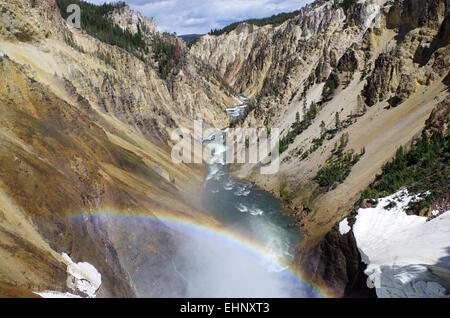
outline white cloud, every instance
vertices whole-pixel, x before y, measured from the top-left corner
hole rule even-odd
[[[160,31],[177,32],[177,34],[206,33],[215,28],[221,28],[233,22],[244,20],[250,18],[259,18],[266,17],[283,12],[289,12],[297,10],[306,4],[312,2],[312,0],[192,0],[188,1],[184,0],[127,0],[127,2],[133,10],[139,11],[144,15],[148,17],[155,17]],[[100,4],[106,2],[103,0],[89,0],[89,2]]]

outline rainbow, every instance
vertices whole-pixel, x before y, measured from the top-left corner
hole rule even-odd
[[[221,240],[225,240],[228,244],[232,244],[236,246],[240,249],[250,254],[258,257],[268,262],[285,268],[294,279],[310,288],[313,293],[319,297],[323,297],[327,298],[334,297],[322,288],[312,283],[302,271],[291,269],[288,265],[273,260],[268,253],[267,249],[262,245],[250,239],[239,233],[231,231],[224,226],[211,225],[207,225],[200,223],[189,217],[164,213],[156,215],[151,215],[144,213],[129,213],[109,211],[107,212],[102,211],[98,212],[89,212],[88,215],[104,217],[112,217],[141,218],[148,221],[161,222],[169,228],[178,231],[182,233],[186,231],[193,231],[207,237],[213,237]],[[72,215],[72,220],[85,214],[85,213],[77,213]]]

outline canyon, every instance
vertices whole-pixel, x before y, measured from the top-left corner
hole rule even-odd
[[[45,291],[90,296],[93,285],[96,297],[173,297],[173,290],[190,290],[179,277],[183,270],[172,262],[186,238],[182,230],[172,228],[168,219],[227,232],[227,223],[202,201],[211,166],[204,164],[174,163],[171,157],[173,131],[180,126],[186,128],[194,135],[194,120],[201,120],[206,128],[281,128],[280,171],[272,176],[258,173],[259,164],[235,164],[228,167],[232,180],[244,180],[266,195],[270,194],[281,201],[280,217],[290,218],[301,240],[294,247],[290,267],[331,297],[373,297],[376,293],[366,285],[365,264],[353,232],[339,233],[339,223],[347,217],[352,227],[358,208],[370,208],[368,201],[359,202],[362,193],[372,184],[401,147],[408,149],[419,136],[438,133],[448,138],[450,67],[449,0],[359,0],[346,7],[335,1],[318,0],[302,8],[297,16],[277,25],[239,24],[234,30],[218,35],[206,34],[189,45],[175,35],[158,32],[156,22],[130,10],[128,6],[114,9],[106,16],[109,22],[132,35],[142,34],[145,50],[134,51],[104,42],[82,29],[74,28],[65,21],[55,0],[0,0],[0,297],[29,297]],[[342,180],[324,187],[317,177],[336,155],[338,147],[342,154],[357,152],[361,154]],[[101,274],[101,285],[97,284],[91,267],[79,277],[88,276],[92,286],[75,290],[66,284],[70,266],[81,266],[85,261]],[[431,211],[438,210],[444,217],[449,205],[448,191],[429,204],[425,217],[432,218]],[[236,120],[229,115],[230,109],[240,104],[243,96],[249,97],[243,115]],[[160,48],[173,48],[168,70]],[[448,164],[443,169],[448,187]],[[193,136],[200,143],[205,136]]]
[[[349,286],[366,285],[354,280],[362,271],[357,249],[351,233],[346,236],[339,236],[336,225],[352,210],[362,191],[372,182],[383,166],[395,153],[400,146],[408,146],[414,138],[420,135],[433,109],[444,109],[443,133],[448,135],[448,88],[449,52],[448,1],[358,1],[344,12],[343,8],[335,9],[333,1],[317,1],[302,9],[299,16],[275,27],[242,24],[230,33],[217,36],[205,35],[192,47],[191,52],[214,66],[231,85],[248,97],[257,97],[257,106],[241,124],[242,127],[279,127],[286,137],[296,120],[296,112],[303,118],[305,105],[309,106],[313,102],[319,104],[318,114],[309,127],[296,138],[281,155],[280,172],[274,176],[267,176],[256,173],[255,165],[245,165],[234,171],[234,175],[251,180],[277,197],[286,197],[286,207],[298,220],[302,232],[306,237],[298,247],[297,266],[311,274],[312,278],[340,296],[345,296]],[[352,169],[350,175],[332,191],[323,191],[313,179],[319,169],[323,167],[343,135],[349,137],[345,149],[365,150],[365,154]],[[351,123],[348,127],[335,129],[335,114]],[[332,82],[338,83],[329,97],[323,94]],[[332,133],[322,138],[322,125]],[[314,145],[318,142],[323,142],[319,148]]]

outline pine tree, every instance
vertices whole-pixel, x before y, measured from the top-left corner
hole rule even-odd
[[[303,114],[304,122],[307,123],[308,121],[307,115],[308,117],[307,110],[307,102],[305,98],[303,105]]]
[[[330,64],[333,69],[337,67],[337,64],[336,55],[334,51],[330,51]]]
[[[348,143],[349,137],[348,133],[344,133],[343,135],[342,133],[340,140],[340,144],[339,148],[342,150],[346,147]]]
[[[325,128],[325,122],[323,121],[322,120],[320,126],[321,132],[321,136],[322,138],[325,134],[326,133]]]
[[[315,101],[311,102],[309,114],[310,114],[309,119],[311,120],[315,119],[315,118],[317,114],[317,107],[315,102],[313,102]]]
[[[360,115],[363,109],[362,99],[361,95],[358,95],[357,98],[357,115]]]
[[[339,130],[341,125],[340,121],[339,114],[340,113],[336,112],[335,117],[335,127],[338,131]]]

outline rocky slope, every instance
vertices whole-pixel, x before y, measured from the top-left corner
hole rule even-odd
[[[224,108],[234,105],[235,101],[226,90],[215,72],[202,69],[203,63],[187,57],[178,73],[163,81],[158,73],[156,61],[145,62],[125,50],[101,42],[82,31],[68,26],[61,16],[55,1],[1,0],[0,5],[0,219],[0,296],[29,295],[33,291],[70,291],[66,285],[66,265],[61,253],[67,253],[76,262],[90,262],[102,275],[102,284],[96,296],[163,296],[161,287],[147,278],[151,270],[157,275],[171,275],[167,281],[175,288],[182,288],[179,281],[173,280],[170,270],[158,271],[174,252],[178,238],[158,223],[134,220],[133,236],[118,218],[107,216],[113,213],[126,212],[131,215],[157,218],[161,215],[195,219],[196,222],[219,225],[217,221],[200,213],[199,195],[204,175],[201,166],[176,165],[171,162],[170,133],[174,127],[192,128],[194,119],[204,119],[204,125],[222,127],[229,124]],[[133,30],[137,23],[148,24],[152,35],[158,36],[151,21],[124,10],[113,15],[112,20]]]
[[[155,20],[153,18],[149,19],[145,17],[139,12],[131,10],[129,6],[125,6],[115,10],[108,15],[108,20],[119,27],[124,30],[129,30],[133,34],[140,32],[147,34],[151,34],[158,33],[157,25]]]
[[[235,175],[250,179],[284,200],[287,212],[295,216],[301,229],[307,235],[298,250],[297,263],[316,282],[326,287],[337,296],[347,295],[349,286],[360,283],[351,281],[361,272],[358,254],[353,239],[337,235],[337,223],[351,211],[361,192],[372,182],[384,163],[392,157],[399,146],[407,146],[415,136],[420,134],[433,109],[439,104],[448,109],[449,43],[449,2],[429,0],[409,1],[364,0],[355,2],[346,9],[333,1],[316,1],[302,9],[298,16],[276,27],[269,26],[259,27],[243,24],[231,32],[218,36],[204,35],[192,48],[190,53],[213,65],[235,89],[256,100],[256,107],[240,125],[246,127],[280,127],[288,143],[281,156],[282,163],[278,174],[269,176],[258,175],[252,165],[246,165],[235,171]],[[342,182],[327,188],[321,187],[314,179],[320,168],[328,167],[326,161],[340,146],[340,152],[365,150],[363,155]],[[307,123],[297,136],[293,132],[298,116]],[[311,117],[305,110],[309,108],[314,101],[318,112]]]

